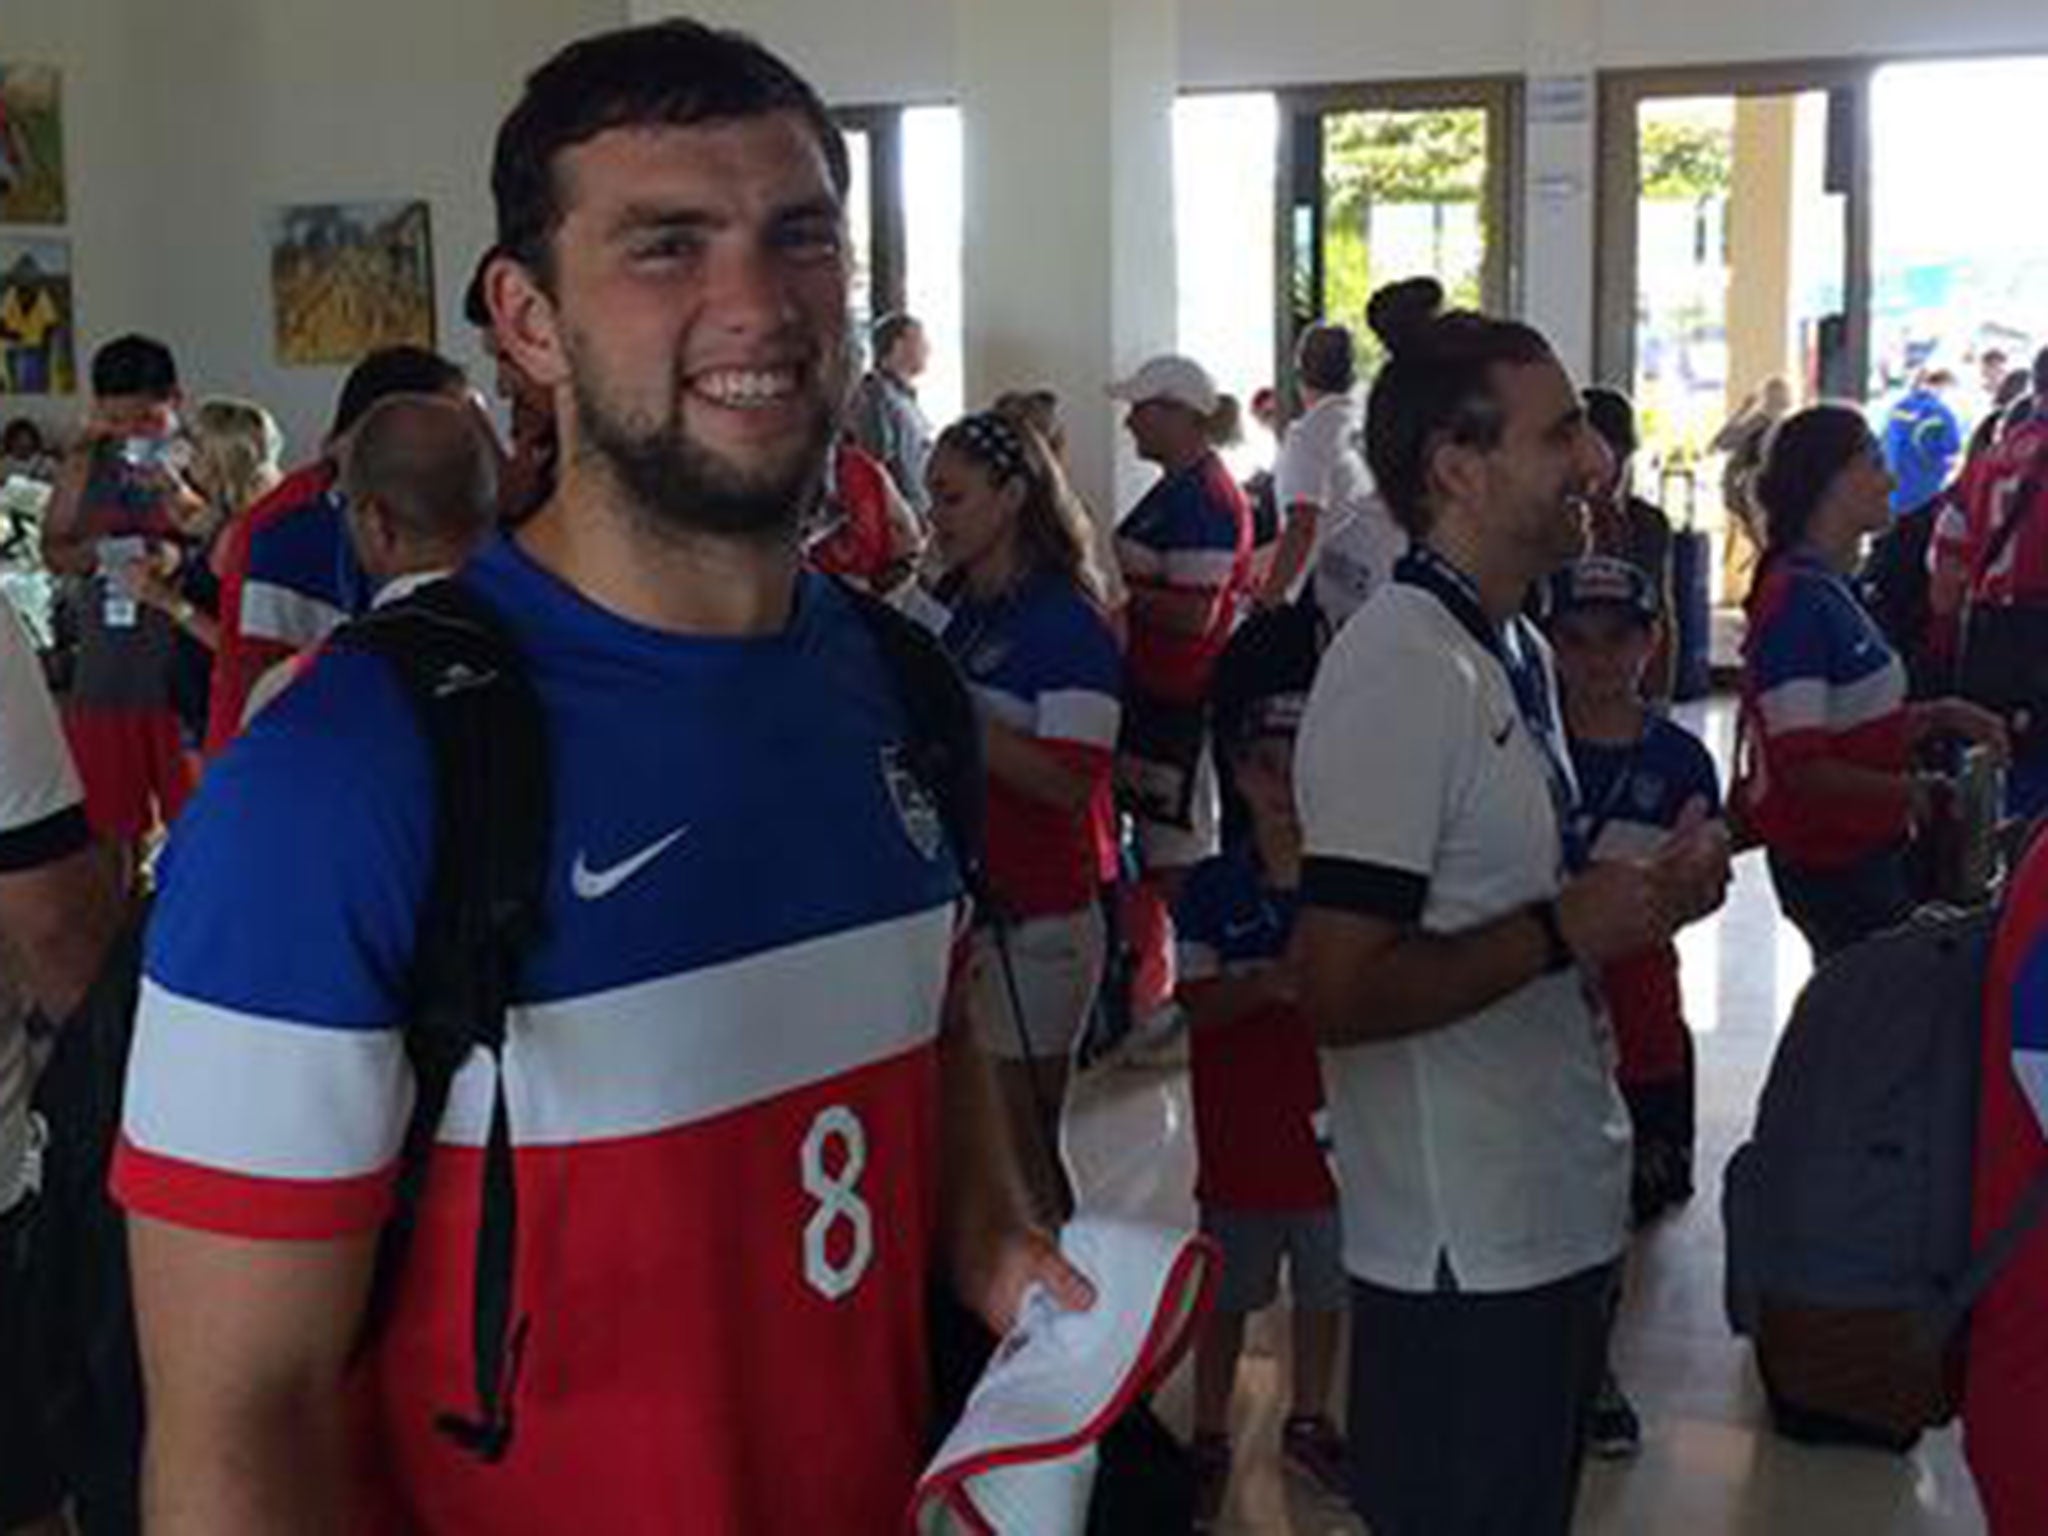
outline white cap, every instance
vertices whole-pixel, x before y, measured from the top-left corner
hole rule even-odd
[[[1206,417],[1217,409],[1219,398],[1217,387],[1212,377],[1200,364],[1184,356],[1169,354],[1151,358],[1128,378],[1111,385],[1108,392],[1112,399],[1134,404],[1158,400],[1171,401],[1185,406]]]

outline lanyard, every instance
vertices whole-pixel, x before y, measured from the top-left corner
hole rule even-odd
[[[1538,655],[1529,620],[1517,613],[1505,626],[1497,626],[1486,613],[1473,580],[1425,544],[1417,544],[1396,566],[1395,581],[1429,592],[1502,668],[1523,724],[1540,751],[1557,822],[1562,868],[1571,873],[1586,867],[1588,851],[1580,834],[1579,796],[1557,727],[1557,707],[1549,676]]]

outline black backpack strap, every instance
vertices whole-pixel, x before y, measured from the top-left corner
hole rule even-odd
[[[974,701],[959,671],[940,640],[921,625],[883,601],[841,581],[839,587],[865,622],[897,684],[911,734],[907,745],[911,771],[936,803],[966,891],[978,912],[989,912],[985,865],[987,777],[981,725]]]
[[[2048,1171],[2035,1176],[2011,1211],[1981,1247],[1971,1257],[1970,1263],[1942,1300],[1937,1314],[1939,1335],[1945,1339],[1959,1327],[1978,1300],[1989,1290],[2027,1241],[2048,1217]]]
[[[523,660],[495,610],[468,586],[444,580],[349,624],[329,644],[382,656],[406,687],[435,766],[436,837],[432,878],[416,941],[405,1042],[417,1092],[400,1166],[396,1207],[380,1252],[369,1329],[381,1326],[415,1225],[426,1169],[456,1075],[480,1048],[492,1059],[492,1109],[484,1157],[474,1285],[475,1414],[443,1413],[436,1427],[487,1463],[503,1459],[513,1435],[511,1400],[527,1325],[513,1315],[517,1242],[517,1195],[503,1072],[506,1019],[519,960],[539,938],[552,814],[545,723]]]

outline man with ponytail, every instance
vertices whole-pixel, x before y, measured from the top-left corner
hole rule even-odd
[[[1442,309],[1442,288],[1422,278],[1377,293],[1368,317],[1391,353],[1370,394],[1365,446],[1379,490],[1416,545],[1337,638],[1313,687],[1295,767],[1305,843],[1296,954],[1304,1005],[1322,1043],[1354,1318],[1350,1418],[1354,1500],[1378,1536],[1568,1532],[1627,1213],[1630,1131],[1612,1071],[1613,1041],[1593,977],[1605,962],[1654,946],[1719,904],[1728,872],[1719,830],[1688,821],[1650,861],[1588,864],[1570,842],[1577,800],[1548,649],[1521,612],[1534,584],[1584,550],[1590,499],[1611,463],[1566,372],[1541,334],[1520,323]]]

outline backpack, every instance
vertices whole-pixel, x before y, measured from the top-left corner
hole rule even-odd
[[[2048,1211],[2048,1175],[2037,1181],[1990,1242],[1972,1249],[1972,1189],[1982,1045],[1982,1004],[1999,913],[1995,906],[1966,911],[1930,910],[1829,960],[1803,991],[1779,1044],[1763,1091],[1751,1140],[1738,1149],[1724,1173],[1725,1307],[1734,1331],[1751,1339],[1778,1429],[1794,1439],[1910,1448],[1922,1430],[1949,1422],[1959,1403],[1963,1334],[1968,1312]]]
[[[435,764],[437,841],[411,981],[413,1004],[403,1041],[416,1078],[416,1102],[401,1152],[396,1210],[384,1233],[364,1328],[366,1342],[382,1323],[409,1241],[427,1160],[454,1076],[475,1049],[499,1053],[519,956],[539,936],[551,815],[545,723],[523,659],[488,602],[461,583],[440,582],[344,626],[327,644],[383,656],[403,682]],[[142,966],[144,912],[116,942],[91,994],[66,1024],[36,1095],[51,1131],[30,1266],[32,1334],[42,1345],[32,1369],[48,1441],[81,1501],[88,1536],[135,1531],[143,1401],[129,1296],[125,1220],[106,1194]],[[879,601],[844,588],[897,681],[909,728],[904,765],[935,802],[970,894],[981,891],[984,768],[974,704],[946,654],[926,632]],[[473,1302],[473,1402],[448,1406],[436,1426],[486,1464],[504,1458],[514,1437],[511,1403],[526,1326],[512,1312],[518,1210],[501,1073],[483,1163]]]

